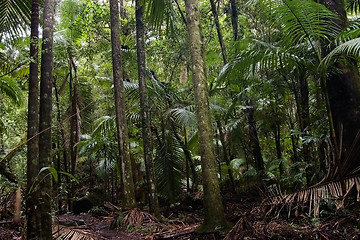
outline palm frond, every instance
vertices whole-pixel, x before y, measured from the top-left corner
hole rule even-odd
[[[162,138],[163,145],[158,147],[156,156],[154,160],[154,166],[158,187],[159,194],[167,201],[171,203],[175,202],[178,199],[181,189],[183,174],[183,169],[184,155],[182,150],[178,142],[175,138],[171,133],[167,133],[164,140]]]
[[[338,46],[331,51],[321,62],[319,68],[328,68],[333,64],[343,55],[349,56],[351,57],[358,58],[360,55],[360,37],[348,41]]]
[[[315,40],[326,40],[334,38],[340,29],[333,20],[337,18],[335,14],[328,9],[323,5],[311,0],[283,0],[276,3],[269,1],[268,10],[271,22],[273,27],[279,30],[283,42],[288,46],[293,46],[291,45],[307,42],[312,42]]]
[[[8,33],[13,37],[17,35],[26,28],[26,26],[30,23],[31,5],[31,0],[0,0],[0,34],[4,33]]]
[[[295,54],[297,46],[287,48],[281,47],[268,43],[253,39],[255,40],[251,40],[253,46],[250,50],[246,50],[242,52],[231,62],[225,65],[222,69],[218,77],[218,81],[221,83],[227,80],[235,79],[239,79],[239,76],[244,79],[248,79],[255,74],[260,71],[268,69],[275,69],[288,68],[290,69],[301,64],[305,64],[305,58]]]
[[[99,236],[93,234],[88,232],[87,231],[82,229],[78,229],[74,227],[68,227],[60,225],[58,225],[53,227],[53,233],[52,231],[53,237],[53,239],[60,240],[92,240],[99,239]]]
[[[167,33],[174,33],[175,27],[175,23],[178,22],[179,16],[173,6],[172,1],[164,0],[147,0],[149,1],[143,1],[148,3],[143,5],[146,7],[146,17],[148,18],[148,22],[157,30],[161,30],[162,26],[165,21],[165,25]]]
[[[21,105],[23,101],[23,95],[21,90],[13,79],[7,76],[3,76],[5,77],[0,78],[0,91],[6,94],[6,96],[10,98],[12,101],[18,105]]]
[[[197,124],[197,121],[196,116],[194,112],[189,110],[185,108],[175,108],[173,109],[169,109],[166,113],[166,115],[168,115],[172,117],[175,122],[176,123],[180,125],[192,128],[196,128]]]
[[[108,132],[114,132],[116,131],[116,127],[115,116],[103,116],[95,121],[95,125],[96,127],[92,133],[92,136],[100,136],[107,133]]]
[[[360,8],[360,1],[358,0],[348,0],[346,1],[347,5],[346,3],[346,8],[349,12],[357,14],[359,12]]]
[[[291,194],[283,195],[279,188],[272,189],[268,189],[266,193],[267,197],[264,203],[269,205],[276,206],[281,206],[279,210],[281,210],[284,206],[288,206],[288,212],[289,218],[292,210],[300,205],[308,204],[309,210],[309,215],[312,214],[316,217],[318,217],[320,212],[320,207],[323,202],[334,201],[337,209],[341,209],[344,205],[343,198],[348,195],[353,189],[357,194],[357,201],[360,202],[360,176],[353,176],[355,177],[350,177],[344,180],[345,182],[345,196],[342,194],[342,190],[340,181],[333,181],[313,186]],[[269,212],[275,210],[272,207]]]

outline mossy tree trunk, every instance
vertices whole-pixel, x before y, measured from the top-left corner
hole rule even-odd
[[[205,70],[205,63],[202,54],[202,43],[200,25],[200,15],[198,1],[196,0],[186,0],[185,3],[190,50],[192,65],[192,74],[195,99],[196,113],[198,124],[198,130],[202,172],[202,181],[204,189],[204,211],[205,215],[204,222],[198,230],[200,232],[208,232],[225,231],[229,227],[224,215],[224,210],[220,193],[219,181],[217,175],[217,169],[215,159],[213,144],[213,135],[211,125],[211,119],[209,107],[207,86]]]
[[[53,55],[53,38],[54,16],[54,0],[44,0],[44,14],[42,50],[41,63],[40,94],[40,108],[39,117],[40,121],[39,128],[40,135],[39,136],[39,161],[39,168],[50,167],[52,166],[51,150],[52,149],[51,138],[52,108],[52,87]],[[41,222],[38,239],[52,239],[52,176],[45,170],[40,176],[40,190],[39,207],[37,210],[41,215]]]
[[[133,208],[136,204],[135,199],[135,190],[133,178],[132,165],[129,150],[129,143],[125,110],[125,94],[123,80],[121,54],[120,32],[119,11],[119,4],[118,0],[110,0],[110,13],[111,35],[112,52],[113,72],[115,99],[117,134],[120,163],[122,173],[123,195],[123,207],[127,209]]]

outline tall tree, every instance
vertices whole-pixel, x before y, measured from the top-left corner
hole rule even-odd
[[[30,48],[30,57],[31,59],[29,73],[29,82],[28,105],[28,117],[27,140],[28,138],[27,147],[27,192],[26,205],[27,227],[27,239],[35,239],[37,236],[39,228],[39,223],[40,219],[38,216],[39,211],[36,211],[37,189],[33,189],[35,178],[39,172],[38,151],[39,151],[37,133],[38,135],[39,121],[39,101],[38,99],[39,95],[38,82],[39,84],[38,75],[38,55],[39,17],[39,13],[40,9],[39,0],[33,0],[32,2]]]
[[[123,206],[126,208],[131,208],[135,206],[135,189],[133,180],[132,167],[129,151],[129,143],[125,110],[125,95],[124,90],[122,68],[121,53],[119,13],[119,4],[118,0],[110,0],[110,13],[111,35],[112,52],[113,72],[114,85],[116,114],[117,136],[118,146],[119,150],[120,164],[122,170],[123,192]]]
[[[192,73],[195,98],[196,113],[198,124],[198,130],[202,172],[202,178],[204,190],[204,209],[205,215],[204,222],[198,230],[200,232],[210,232],[227,230],[228,224],[224,215],[224,210],[220,193],[219,181],[217,175],[217,170],[213,146],[213,138],[208,98],[208,94],[205,70],[205,63],[202,54],[202,43],[200,25],[200,18],[199,5],[197,0],[186,0],[185,3],[190,50],[192,65]]]
[[[144,155],[146,171],[146,177],[148,190],[149,206],[150,212],[156,216],[160,216],[157,193],[154,181],[153,166],[152,148],[151,137],[151,130],[149,114],[148,101],[147,91],[146,84],[146,73],[145,38],[144,15],[144,9],[143,2],[139,0],[136,0],[136,28],[137,50],[138,74],[139,82],[140,102],[142,122],[142,129],[143,141]]]
[[[39,117],[40,121],[39,126],[39,147],[39,165],[40,169],[52,166],[51,153],[52,146],[51,141],[51,126],[52,118],[51,114],[52,110],[52,96],[53,50],[53,39],[54,17],[54,0],[44,0],[43,27],[43,33],[41,63],[40,94],[40,108]],[[40,189],[39,208],[41,215],[41,222],[39,234],[39,239],[52,239],[52,220],[51,216],[52,204],[52,180],[51,175],[47,174],[43,171],[40,177]]]

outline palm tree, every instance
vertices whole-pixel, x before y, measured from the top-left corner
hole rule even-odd
[[[26,205],[27,213],[26,211],[27,221],[27,239],[35,239],[38,233],[40,221],[39,211],[36,211],[38,193],[37,189],[32,189],[36,177],[39,171],[39,165],[38,156],[39,148],[37,135],[39,126],[39,104],[38,100],[39,92],[38,86],[39,82],[38,75],[38,55],[39,19],[40,4],[39,0],[32,0],[31,27],[31,33],[30,56],[31,60],[30,64],[29,81],[28,108],[28,126],[27,137],[28,141],[27,146],[27,192]]]
[[[158,217],[160,216],[159,207],[157,196],[156,186],[154,182],[153,163],[152,152],[151,135],[150,116],[148,106],[148,101],[146,85],[146,75],[145,52],[145,37],[144,14],[144,8],[139,0],[136,0],[136,20],[137,48],[138,68],[139,86],[140,100],[142,123],[143,145],[144,151],[144,155],[146,170],[146,175],[148,192],[149,204],[150,213],[151,213]]]
[[[44,5],[44,22],[42,47],[41,66],[40,89],[40,106],[39,119],[41,119],[39,125],[39,146],[42,146],[39,150],[39,169],[52,166],[51,153],[52,146],[51,139],[51,133],[52,117],[51,112],[52,106],[52,82],[53,60],[53,39],[54,17],[54,0],[45,0]],[[40,195],[38,204],[41,212],[41,222],[39,231],[40,233],[39,239],[52,239],[52,221],[51,217],[52,205],[52,180],[50,175],[43,172],[40,176],[41,181],[40,186]]]

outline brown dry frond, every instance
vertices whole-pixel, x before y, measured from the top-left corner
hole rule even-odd
[[[309,208],[309,215],[312,214],[316,217],[319,216],[321,202],[333,200],[338,210],[344,207],[344,200],[351,191],[351,190],[355,190],[357,194],[356,200],[360,202],[360,176],[354,176],[345,179],[345,195],[342,194],[341,184],[340,180],[323,183],[307,188],[291,194],[283,195],[279,189],[280,188],[270,189],[265,193],[267,197],[264,201],[265,205],[269,205],[272,206],[268,214],[274,210],[279,213],[283,209],[284,205],[288,207],[288,215],[290,218],[290,212],[300,205],[308,204]],[[273,207],[275,206],[280,206],[280,209]]]
[[[89,240],[104,239],[97,236],[85,230],[79,229],[72,227],[67,227],[59,225],[53,227],[53,239],[56,240],[56,239],[61,240]]]
[[[155,223],[159,222],[156,218],[149,213],[145,212],[143,212],[139,209],[137,208],[135,208],[128,211],[128,212],[122,221],[122,228],[124,229],[128,229],[134,227],[138,227],[146,223]]]

